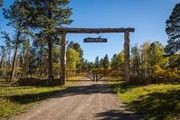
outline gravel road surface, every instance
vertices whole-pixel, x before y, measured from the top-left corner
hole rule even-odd
[[[75,85],[59,92],[58,94],[48,99],[41,102],[40,104],[36,105],[31,109],[25,113],[23,113],[14,117],[10,118],[10,120],[139,120],[136,114],[128,110],[126,106],[120,103],[117,98],[116,95],[111,92],[108,86],[108,85],[101,81],[97,82],[95,82],[88,80],[90,81],[80,81]]]

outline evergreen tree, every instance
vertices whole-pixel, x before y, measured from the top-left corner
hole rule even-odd
[[[6,77],[5,76],[7,72],[6,68],[7,64],[7,51],[5,46],[3,45],[1,46],[0,47],[0,58],[1,56],[0,65],[0,74],[2,77]]]
[[[98,68],[100,67],[100,63],[98,55],[95,59],[94,65],[95,63],[95,68],[99,69]]]
[[[83,64],[82,69],[83,71],[87,71],[88,69],[88,63],[87,59],[85,60],[83,60]]]
[[[91,70],[95,68],[93,67],[95,67],[93,62],[88,62],[88,71],[92,71]]]
[[[53,55],[52,56],[53,51],[52,50],[54,42],[57,36],[56,29],[57,27],[61,27],[64,25],[70,24],[73,21],[69,19],[69,18],[72,13],[71,9],[67,7],[67,4],[70,2],[67,0],[21,0],[23,1],[16,0],[20,2],[19,3],[22,12],[20,12],[21,14],[20,16],[24,19],[23,24],[33,31],[34,32],[42,32],[44,36],[44,38],[48,41],[46,41],[48,45],[48,69],[49,79],[52,79],[53,77],[52,69]]]
[[[175,5],[175,8],[174,8],[172,13],[169,18],[166,22],[166,32],[168,36],[169,40],[168,39],[168,44],[165,49],[167,53],[173,54],[177,51],[180,50],[180,3],[179,3]]]
[[[15,35],[13,36],[15,36],[13,40],[12,39],[12,43],[14,50],[13,60],[12,64],[11,77],[10,79],[12,80],[14,78],[15,72],[16,63],[18,50],[20,46],[21,45],[23,40],[23,36],[26,30],[26,28],[23,23],[24,21],[24,20],[21,16],[22,11],[21,10],[21,6],[19,5],[19,1],[15,1],[10,7],[9,9],[3,9],[3,14],[5,18],[9,21],[8,25],[12,26],[15,30]]]
[[[106,54],[103,61],[103,68],[105,69],[109,68],[110,64],[108,55]]]
[[[100,68],[103,68],[103,63],[104,59],[102,57],[100,60]]]
[[[27,76],[28,76],[30,69],[30,55],[31,57],[30,50],[30,42],[28,38],[26,36],[25,39],[22,44],[21,59],[21,64],[20,64],[22,69],[21,73]]]
[[[4,39],[5,46],[7,50],[8,59],[8,63],[10,66],[11,60],[11,53],[12,49],[11,51],[12,47],[12,42],[10,37],[8,33],[6,32],[2,32],[0,33],[4,36],[1,37]]]
[[[179,65],[180,61],[180,55],[179,54],[175,54],[170,56],[169,55],[168,62],[168,67],[166,67],[171,69],[172,70],[176,70],[174,69],[180,70],[180,63]]]
[[[31,62],[30,66],[33,68],[39,69],[37,70],[31,70],[30,73],[34,73],[36,71],[40,77],[44,77],[42,76],[47,74],[47,72],[48,66],[46,66],[48,58],[47,59],[48,53],[48,51],[47,46],[42,36],[40,35],[42,37],[38,37],[34,40],[30,50],[31,54],[32,57],[29,58],[31,58],[30,62],[31,60],[30,64]]]
[[[115,70],[118,68],[117,63],[117,54],[114,54],[111,60],[111,68]]]

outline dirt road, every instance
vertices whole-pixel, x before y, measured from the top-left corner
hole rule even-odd
[[[62,91],[58,94],[52,98],[48,99],[37,105],[27,112],[19,115],[9,119],[12,120],[134,120],[138,119],[136,115],[132,112],[128,111],[124,105],[119,102],[118,101],[116,97],[110,90],[108,86],[102,82],[82,81],[83,82],[78,82],[76,86],[74,86]]]

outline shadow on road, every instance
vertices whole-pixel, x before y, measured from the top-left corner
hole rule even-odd
[[[10,101],[16,102],[20,104],[26,104],[38,101],[40,101],[50,98],[56,98],[61,97],[72,96],[82,94],[90,95],[89,94],[101,93],[105,94],[108,93],[112,93],[112,92],[108,85],[106,84],[96,84],[96,82],[93,83],[95,84],[86,85],[82,85],[69,87],[63,90],[57,90],[49,92],[46,92],[34,94],[15,95],[11,96],[7,96],[7,99],[12,100]]]
[[[110,110],[108,111],[96,114],[95,118],[97,119],[95,120],[140,120],[135,113],[130,112],[126,111],[114,110]]]
[[[95,84],[87,85],[70,87],[67,89],[61,91],[60,96],[71,96],[81,94],[89,94],[102,93],[104,94],[109,93],[113,93],[110,88],[109,85],[105,84],[96,84],[96,82],[93,83]]]

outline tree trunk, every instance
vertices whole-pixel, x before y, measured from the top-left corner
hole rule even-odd
[[[20,40],[20,34],[21,34],[19,30],[17,33],[17,37],[15,43],[15,47],[13,59],[12,66],[11,74],[10,81],[12,81],[14,79],[15,71],[16,62],[18,49],[19,44]]]
[[[53,80],[54,78],[52,70],[52,61],[53,63],[52,56],[52,40],[50,36],[48,36],[48,64],[49,62],[48,71],[48,78],[49,82]],[[49,84],[48,82],[47,84]]]
[[[14,78],[15,72],[16,61],[17,57],[18,45],[17,43],[15,46],[15,49],[13,59],[12,65],[11,76],[10,80],[11,82]]]
[[[3,78],[7,77],[6,76],[7,70],[7,65],[6,56],[3,62]]]
[[[5,69],[6,65],[5,61],[6,63],[5,58],[5,56],[3,55],[1,59],[1,77],[3,77],[3,79],[6,71]]]
[[[41,78],[43,77],[43,52],[42,54],[43,45],[41,43],[40,48],[40,54],[39,67],[39,72],[38,73]]]

